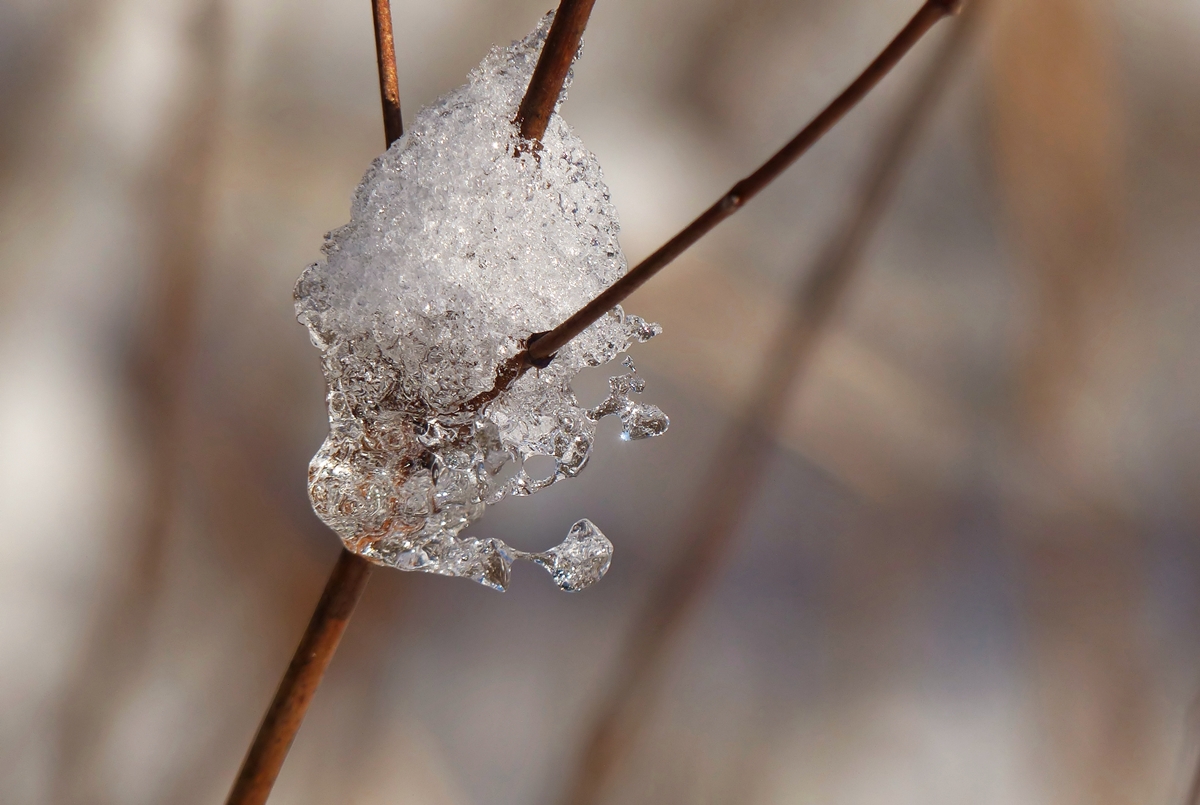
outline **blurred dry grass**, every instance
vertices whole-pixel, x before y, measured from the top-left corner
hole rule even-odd
[[[1200,13],[1187,1],[997,0],[982,58],[964,74],[924,140],[848,306],[795,399],[736,555],[669,668],[667,689],[612,802],[1160,802],[1182,797],[1198,747],[1188,708],[1200,683],[1199,430],[1195,259],[1200,252]],[[337,545],[307,509],[303,470],[323,431],[322,387],[313,352],[291,314],[290,285],[327,230],[345,220],[350,192],[381,141],[368,4],[254,0],[8,0],[0,15],[0,431],[1,623],[0,799],[11,803],[219,802],[314,600]],[[530,571],[504,597],[451,580],[378,573],[283,773],[274,802],[527,802],[553,799],[631,611],[664,564],[714,435],[749,392],[753,360],[779,320],[799,256],[810,254],[845,208],[878,129],[918,74],[930,44],[777,186],[638,295],[628,307],[664,323],[666,333],[634,354],[673,430],[652,444],[601,443],[589,472],[567,486],[498,508],[480,528],[523,547],[550,544],[577,515],[595,519],[618,546],[611,575],[591,593],[565,598]],[[632,260],[646,253],[779,143],[855,73],[916,6],[899,2],[599,2],[565,113],[604,163]],[[410,113],[459,81],[488,45],[521,36],[546,8],[526,1],[409,3],[394,1],[402,101]]]

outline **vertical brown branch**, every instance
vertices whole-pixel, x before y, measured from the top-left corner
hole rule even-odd
[[[651,586],[652,593],[636,617],[578,758],[563,801],[569,805],[591,805],[601,800],[619,764],[627,757],[651,710],[656,693],[655,681],[681,631],[691,618],[715,578],[759,481],[793,387],[801,376],[821,334],[848,289],[862,251],[879,222],[918,133],[939,100],[974,27],[965,20],[953,31],[884,141],[867,176],[857,207],[816,261],[798,291],[760,373],[755,393],[723,438],[694,507],[679,552]],[[978,18],[974,7],[968,19]]]
[[[515,119],[523,139],[536,142],[541,140],[557,102],[572,62],[577,52],[595,0],[562,0],[557,11],[531,79]]]
[[[369,579],[373,566],[360,556],[342,549],[312,617],[250,747],[227,800],[227,805],[262,805],[267,799],[311,702]],[[403,130],[389,0],[371,0],[385,137],[389,146],[402,136]]]
[[[403,128],[395,53],[390,0],[372,0],[372,7],[382,110],[386,143],[389,147],[403,135]]]

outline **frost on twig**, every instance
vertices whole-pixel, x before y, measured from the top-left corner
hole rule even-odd
[[[581,407],[570,386],[581,369],[604,364],[661,330],[616,308],[561,350],[547,367],[527,374],[477,411],[465,403],[493,386],[499,364],[518,353],[528,335],[555,327],[628,269],[617,239],[619,224],[596,160],[558,115],[553,116],[538,150],[522,149],[513,120],[551,21],[549,14],[529,36],[507,48],[494,48],[461,86],[419,112],[411,130],[373,163],[354,195],[350,224],[327,235],[324,260],[309,267],[296,284],[296,309],[321,354],[328,387],[329,435],[309,466],[309,493],[314,509],[351,550],[381,565],[469,578],[501,590],[506,587],[513,558],[528,558],[545,567],[562,589],[577,590],[597,580],[607,569],[613,546],[587,519],[576,523],[563,543],[543,553],[526,554],[495,539],[460,536],[460,532],[507,495],[529,495],[582,470],[589,457],[599,417],[618,415],[628,439],[662,434],[669,421],[659,408],[629,398],[645,386],[626,358],[628,373],[610,380],[611,396],[592,409]],[[533,456],[551,456],[555,469],[546,477],[532,477],[525,464]]]

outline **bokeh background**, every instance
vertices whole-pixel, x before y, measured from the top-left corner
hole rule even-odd
[[[605,800],[614,803],[1048,803],[1112,805],[1185,802],[1200,746],[1200,427],[1200,16],[1195,0],[992,0],[981,30],[924,133],[852,288],[803,378],[719,578],[672,644],[638,741]],[[383,143],[368,0],[2,0],[0,19],[0,797],[6,803],[220,803],[339,549],[306,504],[304,471],[326,428],[318,356],[293,316],[290,288],[329,230],[347,220],[350,192]],[[939,30],[789,174],[636,295],[627,306],[666,328],[633,356],[673,426],[661,439],[625,445],[606,422],[592,464],[579,479],[495,508],[474,530],[531,550],[556,543],[578,516],[593,519],[618,546],[609,576],[585,594],[560,594],[537,568],[518,567],[508,594],[425,574],[376,573],[285,767],[272,803],[557,803],[623,638],[679,542],[706,463],[753,380],[786,299],[853,204],[866,165],[945,31]],[[855,75],[919,5],[915,0],[598,0],[564,114],[599,157],[623,221],[623,246],[632,261],[647,254],[782,143]],[[522,37],[551,5],[544,0],[393,0],[401,93],[406,116],[460,82],[489,46]]]

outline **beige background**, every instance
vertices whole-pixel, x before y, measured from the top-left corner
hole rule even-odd
[[[1200,684],[1200,366],[1193,348],[1200,330],[1200,6],[1190,0],[993,0],[985,31],[928,128],[850,296],[795,397],[768,472],[719,583],[684,635],[644,737],[610,797],[626,803],[1169,803],[1183,798],[1199,746],[1192,703]],[[4,803],[219,803],[338,548],[307,507],[303,474],[324,430],[321,371],[291,308],[291,285],[328,230],[346,221],[351,190],[382,142],[368,0],[0,0],[0,792]],[[664,564],[715,438],[748,390],[788,293],[852,201],[867,158],[944,31],[938,32],[786,177],[640,292],[627,306],[667,329],[633,355],[673,426],[652,443],[621,444],[609,422],[585,474],[534,498],[504,503],[473,529],[528,549],[554,544],[578,516],[593,519],[618,546],[610,576],[585,595],[560,595],[536,569],[520,568],[505,596],[457,580],[378,572],[286,766],[272,803],[523,803],[554,802],[628,619]],[[916,8],[916,0],[598,0],[565,115],[604,164],[631,261],[647,254],[786,139],[853,77]],[[458,83],[489,46],[523,36],[549,4],[509,0],[393,1],[404,116]]]

